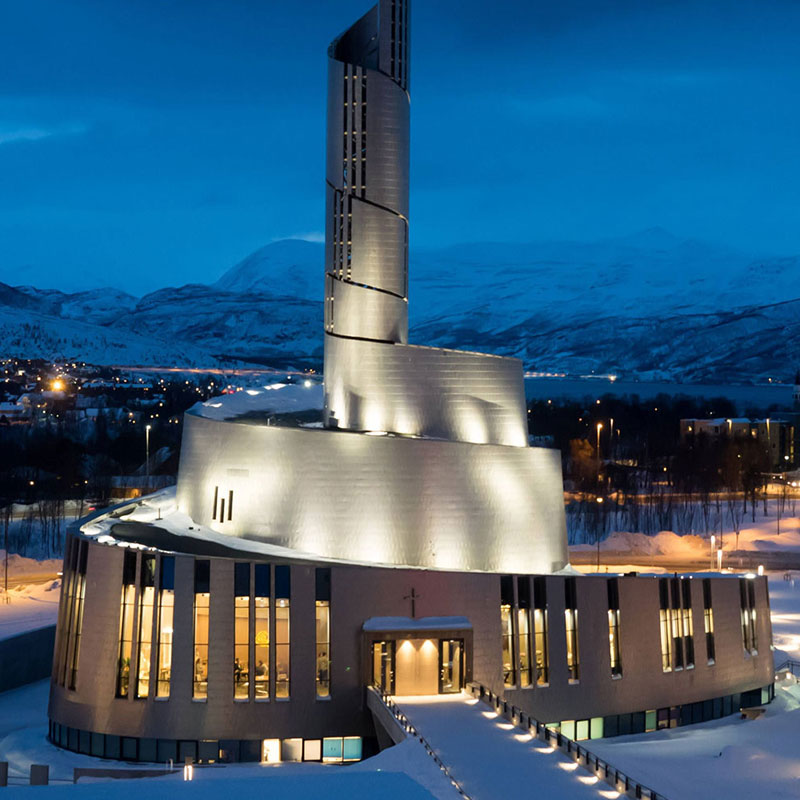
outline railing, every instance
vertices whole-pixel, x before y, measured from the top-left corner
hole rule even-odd
[[[496,712],[530,734],[567,754],[580,766],[591,772],[599,779],[606,781],[620,793],[632,797],[650,800],[668,800],[665,796],[640,783],[599,757],[577,742],[565,736],[555,729],[550,728],[501,698],[482,684],[472,682],[467,689],[473,696],[493,707]]]
[[[790,660],[786,660],[779,666],[775,670],[775,674],[785,671],[787,671],[796,676],[800,673],[800,661]]]
[[[380,698],[383,704],[397,721],[407,736],[411,736],[419,741],[423,746],[426,752],[430,756],[461,796],[467,800],[472,800],[459,783],[452,775],[445,764],[441,760],[438,755],[425,738],[419,732],[404,713],[398,707],[389,694],[380,687],[374,686],[370,687]]]

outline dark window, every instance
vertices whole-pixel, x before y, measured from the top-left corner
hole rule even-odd
[[[109,734],[105,736],[105,757],[108,758],[119,760],[121,756],[121,741],[119,736]]]
[[[157,740],[152,738],[143,738],[139,740],[139,761],[148,762],[153,762],[157,761]]]
[[[122,737],[121,741],[122,755],[122,760],[132,761],[136,761],[138,756],[137,739],[132,737]]]
[[[195,560],[195,594],[202,593],[210,593],[210,561],[206,560]]]
[[[185,763],[187,758],[191,758],[192,762],[197,762],[197,741],[179,741],[179,763]]]
[[[259,597],[270,598],[270,564],[255,564],[255,596]]]
[[[157,762],[166,762],[170,760],[174,762],[177,760],[177,744],[175,740],[169,739],[159,739],[157,743]]]
[[[249,597],[250,593],[250,563],[236,563],[234,569],[234,595],[238,597]]]

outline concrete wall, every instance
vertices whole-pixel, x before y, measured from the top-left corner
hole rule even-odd
[[[476,446],[457,442],[358,435],[344,432],[220,422],[186,414],[177,491],[178,508],[198,523],[222,533],[265,541],[320,556],[355,561],[463,570],[550,572],[562,568],[567,562],[566,531],[559,451],[524,447]],[[215,488],[223,498],[234,491],[234,510],[231,521],[213,520]]]
[[[52,625],[0,640],[0,693],[48,677],[51,673],[56,626]]]

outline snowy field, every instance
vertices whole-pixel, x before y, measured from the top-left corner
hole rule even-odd
[[[81,779],[77,789],[73,785],[73,768],[99,768],[152,769],[154,765],[113,762],[63,750],[46,742],[49,681],[41,681],[0,695],[0,761],[9,761],[10,787],[1,791],[3,797],[25,796],[40,790],[50,795],[89,798],[106,798],[112,790],[128,793],[146,787],[149,798],[171,798],[176,794],[200,799],[236,796],[268,797],[272,800],[297,800],[301,798],[324,797],[333,799],[379,797],[385,800],[458,800],[458,795],[417,741],[409,740],[363,762],[349,766],[308,763],[269,765],[233,765],[222,767],[195,768],[193,783],[185,784],[180,774],[147,779],[145,784],[123,780]],[[49,764],[51,787],[36,790],[25,786],[31,763]],[[220,787],[219,780],[225,780],[224,790]]]
[[[11,554],[8,563],[9,592],[6,594],[0,581],[0,640],[31,630],[56,624],[61,581],[53,577],[62,569],[61,559],[38,561]],[[0,576],[2,576],[4,551],[0,549]]]
[[[672,800],[708,800],[713,797],[735,800],[800,798],[800,685],[792,677],[776,685],[776,700],[769,705],[765,716],[756,720],[742,720],[736,715],[701,724],[644,734],[592,741],[587,744],[593,752]],[[791,580],[785,581],[781,575],[769,577],[776,667],[789,658],[800,658],[800,573],[793,573]]]

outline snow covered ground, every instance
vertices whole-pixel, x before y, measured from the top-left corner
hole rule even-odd
[[[501,718],[486,705],[463,694],[396,698],[397,704],[434,749],[467,794],[474,800],[504,800],[508,798],[531,796],[553,799],[597,800],[605,789],[608,797],[617,797],[608,785],[600,782],[560,752]]]
[[[171,800],[176,795],[201,799],[239,796],[268,797],[272,800],[292,800],[321,797],[337,800],[380,797],[384,800],[457,800],[459,796],[418,742],[410,739],[368,760],[348,766],[311,763],[268,765],[231,765],[223,767],[196,768],[192,783],[184,783],[180,774],[157,778],[147,778],[145,784],[116,779],[82,778],[77,789],[72,786],[73,768],[98,768],[153,769],[153,764],[134,765],[108,761],[62,750],[46,742],[47,728],[46,710],[50,681],[41,681],[0,695],[0,761],[9,761],[10,788],[2,790],[5,798],[45,790],[47,795],[78,797],[90,800],[109,797],[113,792],[128,793],[145,789],[152,800]],[[51,787],[47,790],[20,788],[26,783],[31,763],[49,764]]]
[[[740,556],[761,556],[767,568],[780,569],[780,555],[787,555],[787,569],[800,559],[800,519],[796,501],[787,503],[780,520],[777,513],[777,501],[773,499],[768,503],[768,513],[764,515],[763,506],[758,504],[754,522],[750,511],[744,516],[741,511],[741,501],[737,502],[736,512],[740,527],[738,537],[731,522],[729,510],[723,514],[724,528],[709,532],[715,535],[713,555],[710,537],[692,534],[680,535],[672,531],[662,531],[654,535],[616,530],[600,542],[601,559],[618,565],[620,558],[631,559],[626,563],[656,566],[664,559],[686,564],[688,568],[715,561],[715,550],[721,547],[723,551],[723,566],[737,567]],[[570,546],[571,559],[579,564],[592,561],[597,550],[596,544],[578,544]]]
[[[22,584],[9,589],[8,596],[0,589],[0,640],[28,631],[56,624],[61,583],[59,579],[44,583]]]
[[[800,797],[800,754],[797,744],[800,739],[800,686],[792,676],[776,685],[776,700],[769,705],[765,716],[756,720],[742,720],[736,715],[702,724],[638,735],[591,741],[587,743],[593,752],[673,800],[706,800],[718,797],[739,800]],[[794,574],[788,582],[780,574],[770,578],[770,594],[774,635],[776,667],[787,658],[800,658],[800,574]]]
[[[51,559],[40,561],[11,554],[8,561],[9,591],[7,595],[0,584],[0,640],[30,630],[55,624],[60,594],[60,579],[55,578],[62,568],[62,559]],[[2,576],[3,564],[5,552],[0,549],[0,576]]]

